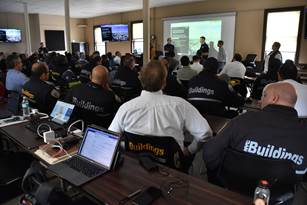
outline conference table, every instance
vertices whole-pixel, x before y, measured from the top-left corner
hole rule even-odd
[[[236,193],[232,192],[211,184],[205,181],[166,167],[159,165],[163,172],[148,172],[140,166],[138,160],[125,154],[123,162],[117,169],[95,179],[78,188],[78,189],[97,202],[104,204],[118,204],[119,201],[138,189],[144,190],[150,186],[158,187],[162,190],[163,196],[153,203],[153,205],[174,204],[212,204],[227,205],[231,204],[236,205],[241,205],[251,204],[251,199]],[[15,143],[21,148],[30,153],[39,160],[43,161],[37,156],[34,153],[40,145],[44,144],[43,140],[36,135],[24,127],[28,122],[18,124],[0,128],[0,132]],[[0,104],[0,113],[6,107]],[[175,186],[179,181],[182,186]],[[210,117],[206,119],[219,119],[214,117]],[[209,124],[214,125],[214,123],[209,120]],[[172,187],[172,191],[170,193],[170,187]],[[126,203],[131,205],[131,202]]]

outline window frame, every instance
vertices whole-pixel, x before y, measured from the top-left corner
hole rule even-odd
[[[133,53],[133,44],[134,40],[133,35],[133,24],[142,23],[143,23],[143,20],[136,20],[138,21],[134,21],[130,22],[130,26],[131,30],[130,28],[131,43],[131,53]],[[144,35],[143,37],[143,46],[144,44]]]
[[[94,49],[92,50],[96,51],[96,47],[95,36],[95,28],[101,27],[101,25],[94,25],[93,28],[93,45],[94,43],[93,47]],[[105,43],[105,55],[107,52],[107,42],[103,41],[101,41]],[[102,53],[101,55],[103,55]]]
[[[261,60],[264,61],[264,57],[266,40],[267,30],[267,26],[268,14],[270,13],[279,12],[283,12],[300,11],[299,26],[297,40],[297,44],[295,56],[295,63],[298,63],[299,61],[300,52],[301,44],[302,33],[304,17],[304,6],[299,6],[297,7],[290,7],[280,8],[266,9],[265,8],[264,13],[263,34],[262,41]]]

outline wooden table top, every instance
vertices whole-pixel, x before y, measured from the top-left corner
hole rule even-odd
[[[122,166],[116,170],[108,173],[82,186],[81,189],[83,190],[98,200],[107,204],[118,204],[119,201],[135,191],[139,189],[145,189],[150,186],[153,186],[161,189],[164,195],[152,204],[154,205],[175,204],[177,205],[184,204],[198,205],[196,204],[225,205],[246,205],[251,204],[251,199],[233,192],[224,189],[197,178],[185,174],[172,169],[163,167],[163,170],[170,174],[166,176],[158,172],[149,173],[139,165],[138,161],[126,155]],[[175,187],[169,196],[167,193],[171,182],[181,181],[186,185],[176,188]],[[126,204],[132,204],[130,201]]]

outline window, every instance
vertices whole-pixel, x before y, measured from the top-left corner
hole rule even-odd
[[[95,27],[94,28],[94,49],[95,51],[99,51],[100,55],[102,55],[106,54],[106,43],[103,41],[102,40],[101,27],[99,26]]]
[[[136,23],[132,23],[132,53],[141,54],[143,53],[143,41],[144,43],[143,36],[143,23],[141,22],[134,22]]]
[[[286,9],[267,10],[265,11],[264,38],[264,48],[263,55],[269,54],[272,50],[272,44],[276,41],[281,43],[280,51],[282,54],[283,62],[288,59],[292,60],[297,62],[299,54],[299,49],[301,33],[301,26],[302,8],[290,8]]]

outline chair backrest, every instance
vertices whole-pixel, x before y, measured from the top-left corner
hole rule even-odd
[[[253,193],[258,184],[260,180],[264,179],[268,181],[270,185],[272,196],[277,196],[289,192],[293,191],[294,186],[297,180],[295,172],[295,166],[292,161],[284,160],[278,160],[261,157],[246,153],[241,152],[231,149],[227,149],[225,153],[224,158],[219,171],[218,176],[219,181],[227,188],[231,190],[239,192],[246,195],[253,196]]]
[[[180,147],[173,137],[149,136],[138,135],[127,132],[124,132],[125,143],[125,147],[126,151],[136,154],[148,155],[150,157],[154,160],[162,164],[175,169],[179,170],[184,171],[184,165],[182,161],[183,155],[182,151]]]
[[[299,184],[299,185],[297,189],[297,193],[296,191],[294,198],[292,205],[305,205],[307,202],[307,182],[306,182]]]
[[[237,93],[239,93],[242,97],[246,97],[247,93],[247,87],[245,82],[244,79],[238,78],[231,78],[229,82],[229,83]]]
[[[247,54],[247,55],[244,61],[246,63],[255,63],[255,62],[257,55],[258,54]]]

